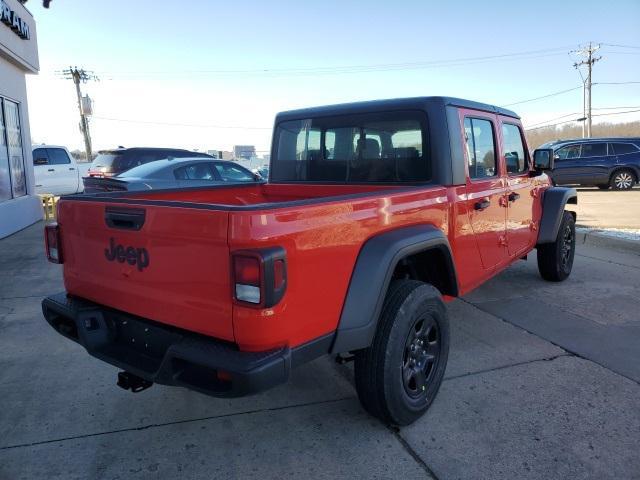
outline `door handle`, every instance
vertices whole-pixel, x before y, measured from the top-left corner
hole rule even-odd
[[[484,200],[479,201],[474,204],[474,209],[477,210],[484,210],[490,206],[490,200],[486,199],[482,199]]]
[[[509,202],[513,202],[520,198],[520,194],[519,194],[515,192],[511,192],[508,196],[508,198]]]
[[[50,172],[54,172],[56,170],[54,169],[49,169],[46,171]]]
[[[69,167],[70,172],[71,171],[75,170],[75,168],[71,167]]]

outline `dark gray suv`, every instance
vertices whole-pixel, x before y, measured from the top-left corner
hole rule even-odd
[[[555,184],[560,185],[569,185],[596,186],[602,189],[629,190],[640,180],[640,138],[600,138],[565,140],[546,143],[538,148],[550,148],[554,150],[555,165],[550,174]]]

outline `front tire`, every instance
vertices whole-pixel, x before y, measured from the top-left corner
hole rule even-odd
[[[617,190],[629,190],[633,187],[636,182],[636,178],[634,172],[628,169],[622,169],[617,171],[611,176],[610,185],[612,189]]]
[[[537,248],[537,258],[538,268],[541,275],[545,280],[557,282],[565,280],[571,274],[575,253],[575,221],[573,216],[569,211],[564,211],[563,216],[556,240],[552,243],[539,245]]]
[[[449,325],[447,313],[441,294],[435,287],[418,281],[403,279],[394,282],[388,291],[378,323],[378,327],[371,346],[356,353],[355,364],[356,389],[363,407],[372,415],[387,423],[397,425],[409,425],[423,415],[430,406],[440,387],[446,366],[449,348]]]

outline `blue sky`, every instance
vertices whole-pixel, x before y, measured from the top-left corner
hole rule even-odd
[[[35,141],[81,147],[73,84],[56,76],[53,72],[74,64],[95,71],[101,80],[82,87],[95,99],[95,118],[91,125],[94,147],[157,145],[204,149],[230,149],[234,143],[255,143],[259,150],[269,149],[271,123],[275,114],[284,109],[357,100],[425,95],[449,95],[502,105],[580,86],[580,77],[572,65],[577,58],[568,52],[589,41],[618,45],[640,46],[640,1],[435,2],[419,1],[373,2],[342,1],[304,2],[193,1],[187,2],[139,1],[52,1],[50,10],[43,9],[38,0],[30,0],[27,5],[36,19],[42,73],[28,79],[32,136]],[[604,58],[594,68],[594,82],[640,81],[640,49],[604,45],[600,51]],[[582,110],[582,93],[579,89],[568,93],[511,107],[522,115],[525,126]],[[593,107],[640,106],[640,84],[594,86]],[[520,53],[539,52],[525,56],[429,65],[425,63]],[[412,65],[355,72],[348,66],[413,64],[422,62],[418,68]],[[640,112],[599,118],[615,121],[640,119]],[[345,66],[341,73],[304,70]],[[193,126],[173,126],[131,121],[184,124]],[[258,128],[217,128],[213,126],[254,127]],[[105,119],[126,119],[128,123]]]

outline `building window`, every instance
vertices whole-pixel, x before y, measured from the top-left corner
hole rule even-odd
[[[26,176],[19,110],[19,105],[9,100],[0,98],[0,202],[13,198],[27,195]]]

